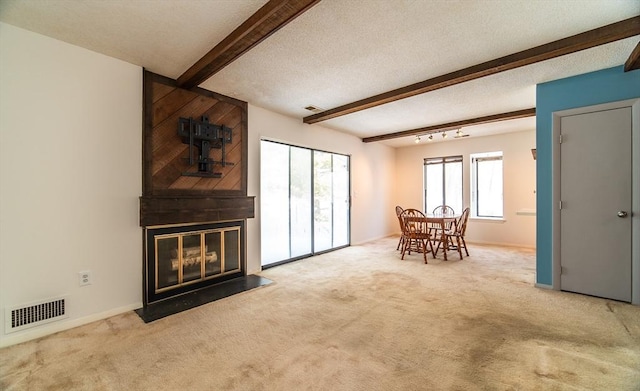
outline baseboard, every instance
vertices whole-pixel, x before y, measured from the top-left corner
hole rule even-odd
[[[517,244],[511,243],[497,242],[475,241],[477,240],[465,239],[468,244],[505,247],[520,248],[535,250],[536,248],[535,244],[533,245]],[[401,233],[397,232],[396,232],[380,236],[362,241],[355,243],[351,243],[351,245],[361,245],[372,242],[382,239],[392,237],[399,237]]]
[[[552,290],[553,290],[553,286],[552,285],[537,283],[536,282],[534,286],[537,288]]]
[[[352,246],[361,245],[365,244],[379,240],[386,238],[392,237],[394,236],[399,237],[401,233],[391,233],[389,234],[383,235],[373,238],[367,239],[362,241],[351,243]]]
[[[536,250],[536,245],[516,244],[512,243],[494,242],[477,241],[475,240],[466,239],[466,242],[469,244],[483,245],[492,246],[509,247],[518,248],[522,248]]]
[[[140,302],[90,315],[81,318],[71,319],[67,321],[50,323],[45,325],[21,332],[14,335],[4,335],[0,336],[0,348],[1,348],[25,342],[70,329],[94,322],[137,309],[144,305]]]

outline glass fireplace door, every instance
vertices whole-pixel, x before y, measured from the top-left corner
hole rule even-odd
[[[174,232],[152,235],[153,245],[153,251],[148,259],[150,277],[156,282],[152,294],[162,293],[223,276],[233,275],[241,273],[242,264],[241,247],[241,226],[232,225],[227,227],[198,230],[191,230],[187,227]]]

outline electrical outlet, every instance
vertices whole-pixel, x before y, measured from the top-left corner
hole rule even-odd
[[[78,273],[79,277],[79,285],[82,286],[91,285],[92,283],[92,278],[91,271],[82,271]]]

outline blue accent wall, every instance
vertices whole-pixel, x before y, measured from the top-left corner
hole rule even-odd
[[[640,97],[640,69],[625,73],[623,65],[590,73],[545,83],[537,85],[536,96],[536,103],[537,195],[537,225],[536,230],[537,236],[536,283],[546,285],[552,285],[553,224],[552,217],[553,200],[552,141],[553,112],[569,109],[612,102]]]

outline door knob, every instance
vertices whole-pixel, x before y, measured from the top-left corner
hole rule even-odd
[[[619,211],[618,213],[617,211],[617,216],[621,218],[624,218],[628,216],[628,213],[625,211]]]

